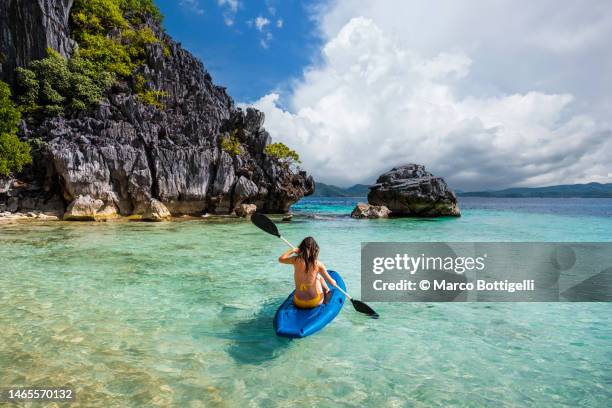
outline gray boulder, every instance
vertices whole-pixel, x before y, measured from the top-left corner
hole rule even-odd
[[[460,216],[460,211],[456,196],[441,177],[436,177],[427,171],[423,165],[413,164],[408,164],[393,169],[379,176],[375,184],[371,186],[368,195],[368,202],[372,205],[386,206],[391,212],[391,216],[434,217],[439,216]]]
[[[390,210],[385,206],[372,205],[364,203],[358,203],[351,213],[351,217],[356,218],[389,218]]]
[[[68,207],[63,219],[67,221],[95,221],[97,212],[104,207],[104,202],[101,200],[95,199],[88,195],[77,197]]]
[[[164,204],[159,201],[153,198],[148,204],[145,209],[142,215],[142,221],[153,221],[157,222],[166,220],[170,218],[171,214]]]
[[[236,209],[236,215],[240,216],[241,217],[249,217],[257,211],[257,209],[256,205],[252,204],[240,204]]]

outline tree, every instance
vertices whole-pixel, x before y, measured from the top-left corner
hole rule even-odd
[[[264,152],[267,155],[271,157],[275,160],[282,166],[287,168],[293,164],[297,164],[301,163],[300,159],[299,154],[284,144],[280,142],[276,142],[268,145],[265,147]]]
[[[32,162],[30,151],[30,147],[27,143],[20,141],[16,134],[21,117],[20,113],[16,106],[11,99],[11,92],[8,85],[0,80],[0,176],[7,176],[13,172],[20,172],[23,168],[23,166]]]
[[[48,49],[47,57],[32,62],[25,68],[21,67],[16,69],[19,87],[17,93],[21,111],[28,117],[39,114],[52,116],[62,115],[68,111],[79,111],[88,109],[96,105],[103,96],[105,91],[118,80],[130,79],[138,67],[146,63],[146,45],[160,42],[152,28],[146,24],[151,20],[161,21],[161,15],[152,0],[75,0],[70,13],[72,34],[78,45],[68,61],[53,49]],[[140,88],[135,91],[143,102],[163,108],[164,92],[150,89],[142,82]]]

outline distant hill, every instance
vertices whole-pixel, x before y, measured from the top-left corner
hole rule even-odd
[[[511,188],[502,190],[494,191],[464,192],[457,192],[457,195],[465,197],[496,197],[519,198],[537,197],[548,198],[571,198],[575,197],[592,198],[612,198],[612,183],[603,184],[599,183],[590,183],[586,184],[560,185],[555,186],[528,188]]]
[[[316,197],[363,197],[367,196],[369,190],[368,185],[361,184],[357,184],[352,186],[348,188],[344,188],[333,185],[326,184],[324,183],[316,182],[315,187],[315,193],[311,196]]]

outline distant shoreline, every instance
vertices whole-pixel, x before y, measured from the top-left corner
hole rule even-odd
[[[612,183],[600,184],[602,183],[589,183],[585,184],[561,185],[542,187],[521,187],[490,191],[479,191],[473,192],[455,191],[458,197],[508,198],[612,198]],[[331,197],[360,198],[367,197],[368,189],[368,185],[358,184],[348,188],[344,188],[323,183],[316,183],[315,192],[311,197]]]

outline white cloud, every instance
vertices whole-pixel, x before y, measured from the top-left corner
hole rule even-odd
[[[276,27],[278,28],[282,28],[284,24],[284,21],[282,19],[278,19],[276,22]]]
[[[262,48],[267,49],[269,48],[269,43],[272,39],[273,37],[271,33],[270,32],[266,32],[264,36],[260,40],[260,44]]]
[[[390,36],[400,38],[405,47],[426,57],[433,57],[441,52],[460,51],[470,56],[473,61],[469,77],[457,85],[457,91],[463,95],[470,94],[493,96],[518,92],[525,93],[534,90],[547,93],[571,93],[576,98],[573,108],[607,121],[612,107],[612,50],[609,40],[612,36],[612,3],[608,0],[592,0],[585,4],[571,0],[540,0],[518,7],[515,0],[501,0],[461,2],[454,0],[381,0],[374,2],[367,0],[331,1],[327,6],[319,7],[315,17],[325,41],[334,38],[343,26],[353,17],[363,16],[370,19]]]
[[[265,0],[265,2],[264,2],[269,14],[273,16],[275,15],[277,11],[276,6],[276,0]]]
[[[179,5],[184,8],[191,12],[195,13],[198,15],[202,15],[204,14],[204,10],[200,5],[198,0],[180,0]]]
[[[227,6],[233,13],[237,12],[239,4],[238,0],[218,0],[218,5],[222,7],[225,6]]]
[[[255,24],[256,28],[260,31],[263,31],[265,28],[270,22],[270,20],[264,17],[260,16],[258,16],[255,20]]]
[[[452,187],[466,189],[494,188],[515,185],[538,185],[606,180],[612,170],[612,139],[609,125],[593,115],[576,111],[577,99],[569,92],[546,92],[538,90],[515,90],[508,92],[486,81],[497,78],[498,73],[482,73],[478,58],[485,58],[475,49],[449,46],[432,54],[429,48],[412,46],[398,39],[398,32],[384,30],[370,18],[352,18],[328,39],[322,51],[322,62],[307,69],[288,97],[288,108],[281,107],[279,94],[270,93],[253,104],[266,114],[266,127],[275,139],[285,142],[300,153],[304,168],[321,181],[347,185],[358,182],[370,182],[379,174],[395,165],[412,162],[425,164],[434,174],[446,177]],[[509,65],[501,72],[517,78],[515,66]],[[323,29],[335,32],[326,25],[324,19]]]
[[[270,20],[262,16],[258,16],[254,21],[255,28],[260,32],[260,46],[265,49],[269,49],[269,44],[273,37],[272,33],[270,32],[268,28],[270,24]]]
[[[240,5],[238,0],[217,0],[219,7],[224,8],[223,14],[224,22],[227,26],[234,26],[236,14]]]

